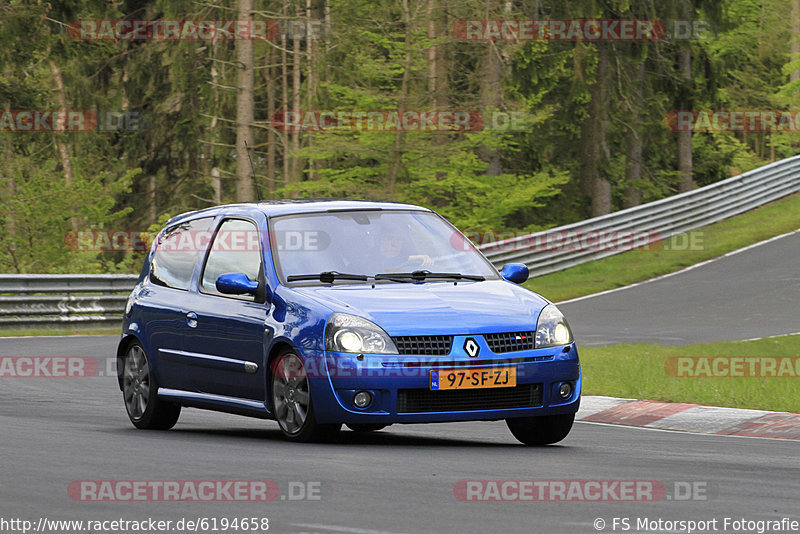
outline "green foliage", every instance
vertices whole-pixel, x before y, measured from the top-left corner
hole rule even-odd
[[[676,133],[665,127],[665,117],[675,109],[796,109],[800,104],[800,82],[790,82],[790,74],[800,66],[800,58],[790,57],[790,0],[693,0],[691,17],[711,23],[712,33],[694,41],[663,40],[642,42],[460,41],[452,34],[455,21],[464,19],[599,18],[676,20],[684,18],[684,0],[649,2],[580,0],[573,2],[472,2],[343,0],[311,1],[312,18],[331,17],[324,39],[309,41],[288,36],[284,66],[280,40],[255,42],[254,163],[264,192],[270,179],[274,197],[358,197],[419,203],[436,209],[465,230],[536,230],[590,217],[591,201],[581,180],[587,147],[598,148],[597,172],[611,186],[611,209],[623,208],[633,187],[647,202],[676,193],[679,181]],[[58,109],[51,60],[62,73],[68,108],[140,113],[142,129],[61,134],[0,132],[0,270],[28,272],[118,272],[138,270],[143,253],[76,253],[64,245],[64,237],[76,224],[79,229],[122,228],[138,230],[162,223],[165,216],[236,199],[236,43],[232,41],[80,41],[67,35],[65,23],[78,19],[235,19],[235,3],[227,1],[153,0],[118,2],[83,0],[76,2],[0,2],[0,109]],[[440,132],[386,131],[300,132],[296,151],[289,132],[272,129],[266,86],[272,87],[272,110],[294,110],[296,89],[301,110],[468,110],[490,116],[496,112],[523,114],[528,118],[514,129]],[[703,186],[797,152],[800,140],[795,132],[729,132],[693,134],[694,182]],[[253,18],[306,17],[306,3],[258,0]],[[628,145],[635,131],[642,148],[641,177],[628,179]],[[595,108],[603,111],[601,137],[586,129]],[[73,185],[67,186],[59,141],[64,143],[73,171]],[[678,59],[687,50],[691,52],[691,80],[683,79]],[[605,74],[598,73],[601,50],[610,58]],[[604,101],[592,103],[592,90],[602,84]],[[266,177],[269,153],[273,158],[273,176]]]
[[[130,213],[130,208],[115,209],[116,198],[127,191],[138,170],[128,171],[118,177],[106,172],[87,174],[77,168],[73,184],[68,187],[63,180],[52,179],[59,174],[53,161],[38,162],[30,158],[16,158],[14,173],[16,192],[15,196],[5,195],[0,198],[0,211],[3,215],[2,222],[6,228],[9,221],[13,221],[13,231],[7,231],[0,235],[0,270],[7,272],[35,273],[105,272],[114,265],[95,251],[81,251],[76,245],[75,234],[71,224],[72,218],[96,228],[112,227]],[[0,187],[7,187],[7,178]]]

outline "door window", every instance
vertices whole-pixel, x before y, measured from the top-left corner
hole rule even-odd
[[[150,281],[155,284],[182,290],[188,290],[197,259],[207,246],[210,239],[210,229],[214,217],[207,217],[183,222],[165,229],[161,235],[152,262],[150,272]]]
[[[243,298],[249,300],[254,300],[254,295],[224,295],[216,290],[216,280],[220,275],[228,273],[243,273],[252,281],[258,282],[261,278],[262,256],[258,229],[255,224],[250,221],[239,219],[228,219],[223,222],[215,236],[204,267],[201,283],[201,292],[233,298]]]

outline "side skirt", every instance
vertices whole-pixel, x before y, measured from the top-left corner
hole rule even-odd
[[[250,400],[233,397],[165,388],[159,388],[158,395],[160,399],[185,406],[240,415],[265,419],[274,419],[273,415],[267,408],[264,402]]]

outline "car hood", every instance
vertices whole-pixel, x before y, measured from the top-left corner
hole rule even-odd
[[[497,280],[478,282],[430,282],[414,284],[410,283],[334,286],[293,288],[299,293],[316,300],[337,312],[348,313],[364,317],[376,323],[391,335],[424,335],[443,334],[454,335],[535,330],[537,318],[542,308],[550,302],[535,293],[510,282]]]

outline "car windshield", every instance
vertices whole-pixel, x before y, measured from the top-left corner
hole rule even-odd
[[[460,275],[488,279],[499,279],[498,274],[488,261],[453,227],[438,215],[430,212],[407,210],[361,210],[302,214],[279,216],[271,219],[272,251],[279,277],[286,283],[287,278],[327,273],[323,280],[330,280],[332,272],[336,280],[347,280],[349,275],[365,275],[371,278],[378,274],[396,273],[429,272],[440,276],[390,277],[383,279],[390,281],[446,280],[444,273],[452,274],[455,280]],[[349,284],[357,278],[350,276]]]

